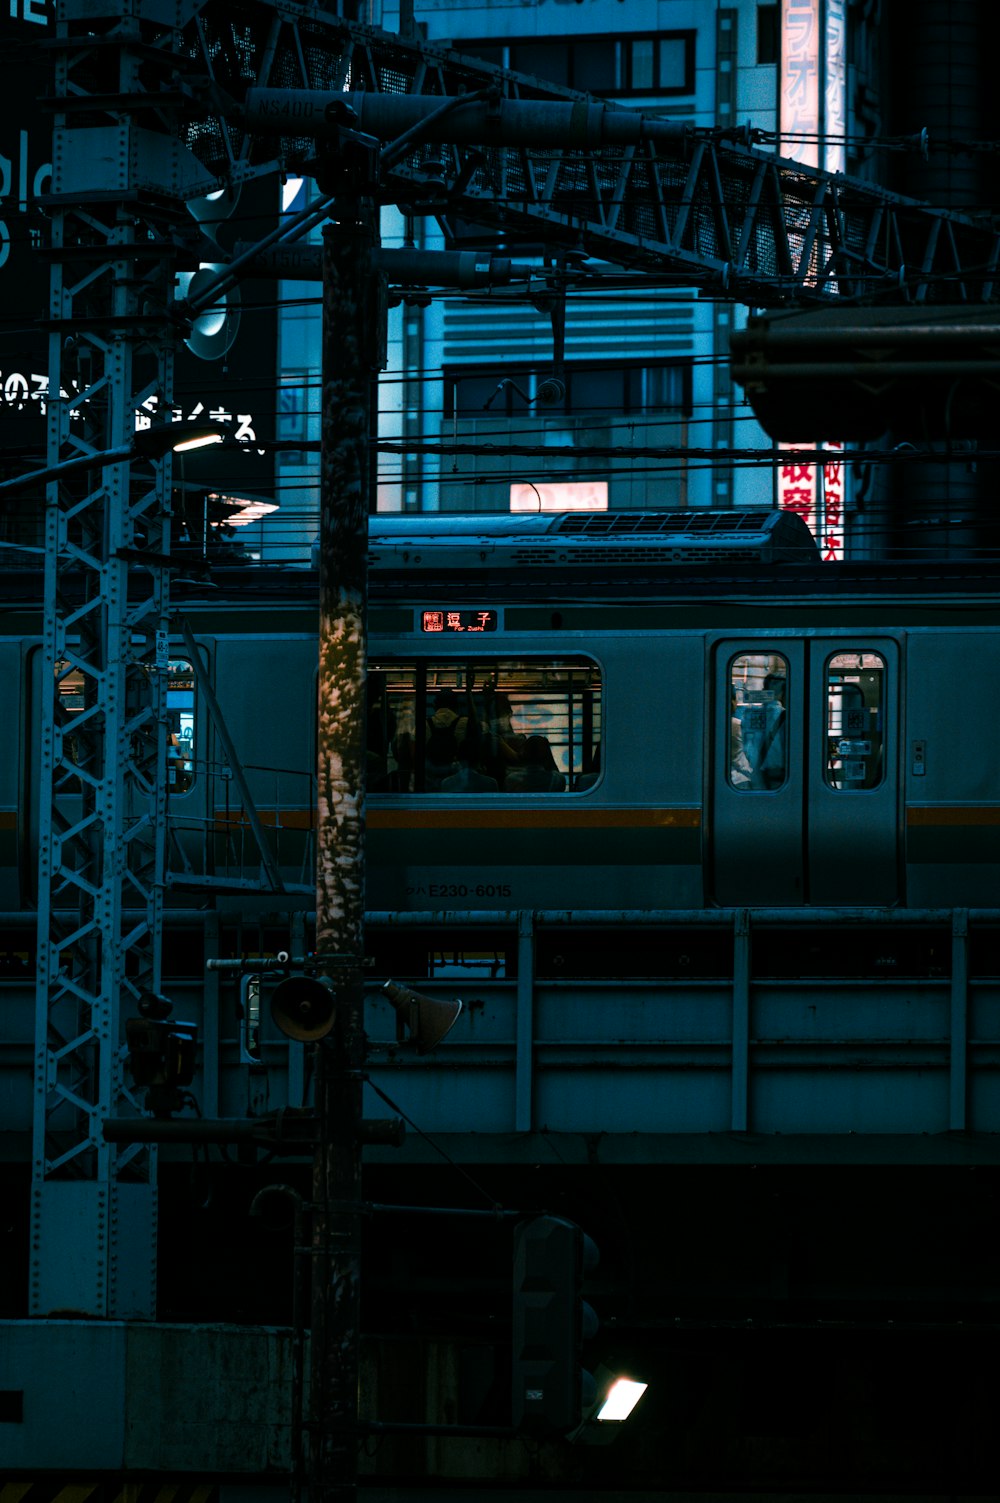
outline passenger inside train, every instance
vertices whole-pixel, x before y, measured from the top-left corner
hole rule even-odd
[[[497,792],[499,788],[498,780],[483,770],[483,743],[477,727],[471,727],[468,733],[458,744],[456,754],[456,770],[441,781],[441,791],[448,793],[470,793]]]
[[[564,792],[566,788],[566,777],[559,771],[549,742],[545,736],[534,735],[526,738],[518,763],[510,768],[506,775],[504,785],[506,792]]]
[[[731,695],[730,780],[732,787],[743,790],[766,791],[781,787],[786,777],[786,711],[787,663],[778,654],[743,654],[734,659],[731,670]]]
[[[435,660],[372,663],[369,672],[369,794],[511,794],[583,792],[597,780],[602,740],[600,671],[590,660],[511,660],[466,662]]]

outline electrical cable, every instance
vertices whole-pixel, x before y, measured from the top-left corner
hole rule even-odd
[[[368,1074],[363,1074],[361,1078],[375,1093],[415,1131],[453,1168],[473,1187],[477,1194],[489,1203],[492,1210],[498,1214],[503,1214],[504,1206],[493,1197],[437,1143],[435,1139],[421,1128],[391,1097],[374,1082]]]

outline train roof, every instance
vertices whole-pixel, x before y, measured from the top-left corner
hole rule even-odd
[[[372,600],[430,601],[435,594],[483,603],[484,592],[510,600],[688,600],[767,603],[801,601],[903,601],[947,597],[951,604],[973,603],[994,610],[1000,600],[1000,558],[995,556],[899,561],[824,563],[804,522],[794,514],[768,509],[745,511],[685,511],[542,514],[378,514],[369,523],[369,587]],[[218,548],[204,558],[194,551],[175,550],[171,593],[176,609],[197,603],[235,608],[268,603],[292,603],[309,608],[317,602],[318,571],[304,563],[251,560],[234,549]],[[39,611],[42,600],[42,549],[13,548],[0,542],[0,596],[7,607]],[[60,577],[65,598],[75,598],[76,584],[71,569]],[[143,589],[137,554],[136,593]]]
[[[556,570],[590,566],[596,559],[612,567],[683,567],[701,564],[819,562],[818,548],[808,527],[798,514],[775,509],[737,510],[684,510],[557,513],[376,515],[369,521],[370,565],[372,571],[425,572],[441,566],[456,569]]]

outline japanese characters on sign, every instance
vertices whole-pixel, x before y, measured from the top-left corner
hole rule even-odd
[[[823,464],[822,530],[819,537],[822,559],[826,562],[841,562],[844,557],[844,446],[842,442],[828,441],[822,446],[831,453],[830,459]]]
[[[817,467],[815,462],[796,461],[796,455],[800,452],[796,447],[782,444],[778,447],[788,462],[780,464],[778,471],[778,504],[780,509],[796,513],[806,522],[814,536],[818,538],[820,530],[818,506]]]
[[[780,87],[781,154],[788,158],[835,172],[843,171],[846,164],[846,0],[782,0]],[[845,475],[842,442],[830,441],[821,446],[837,456],[824,463],[795,461],[796,446],[778,445],[784,462],[779,465],[777,491],[778,506],[801,514],[818,542],[823,561],[840,561],[844,556]]]
[[[445,609],[424,609],[421,614],[421,630],[428,633],[481,632],[492,632],[498,630],[498,611],[489,609],[465,610]]]
[[[845,171],[847,119],[846,78],[847,31],[846,0],[782,0],[780,87],[780,111],[781,155],[832,172]]]
[[[55,0],[7,0],[0,8],[0,48],[6,61],[4,110],[0,123],[0,292],[6,291],[6,335],[0,342],[0,449],[37,454],[40,463],[46,452],[46,414],[50,404],[48,332],[44,326],[49,304],[51,221],[40,200],[53,189],[52,114],[45,101],[52,91],[53,54],[44,45],[55,24]],[[274,434],[274,387],[277,365],[277,316],[273,284],[248,282],[243,286],[243,315],[238,341],[228,361],[199,359],[182,345],[176,355],[171,404],[152,397],[135,413],[136,430],[157,423],[209,419],[228,423],[241,448],[227,453],[225,462],[238,464],[238,482],[265,494],[274,490],[274,459],[270,442]],[[279,187],[275,179],[265,178],[245,184],[239,196],[239,216],[225,226],[231,241],[238,235],[252,241],[263,237],[276,224]],[[63,368],[64,397],[74,430],[88,421],[88,408],[67,360]],[[153,383],[145,369],[136,375],[136,389],[150,390]]]
[[[780,85],[780,125],[783,155],[810,165],[817,165],[817,138],[820,132],[821,0],[782,0]]]
[[[797,513],[806,522],[817,541],[824,562],[838,562],[844,559],[845,477],[844,464],[844,443],[837,441],[828,441],[821,446],[830,453],[830,458],[824,462],[797,460],[796,455],[802,451],[793,446],[780,444],[779,448],[785,461],[778,468],[777,500],[780,508]]]
[[[826,0],[824,76],[824,108],[825,114],[823,151],[820,165],[830,172],[842,172],[846,170],[846,143],[847,127],[846,72],[847,38],[846,0]]]

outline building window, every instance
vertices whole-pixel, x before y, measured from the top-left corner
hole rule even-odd
[[[531,410],[544,413],[558,410],[570,415],[593,414],[654,417],[659,414],[691,414],[690,366],[677,362],[659,364],[624,364],[601,366],[569,365],[561,373],[566,387],[565,401],[558,409],[535,407],[534,401],[538,385],[549,376],[547,372],[507,369],[500,379],[497,372],[457,369],[445,372],[445,418],[514,417]]]
[[[758,65],[776,65],[779,61],[779,8],[777,4],[758,4],[757,9],[757,36],[756,61]]]
[[[602,37],[512,40],[499,45],[495,40],[463,40],[455,43],[459,51],[515,72],[532,75],[545,82],[600,96],[632,94],[678,96],[695,92],[695,30],[665,33],[627,34],[619,38]]]
[[[602,682],[598,667],[585,658],[557,660],[442,660],[396,663],[383,661],[371,664],[368,677],[367,789],[369,794],[556,794],[586,790],[597,781],[600,769]]]

